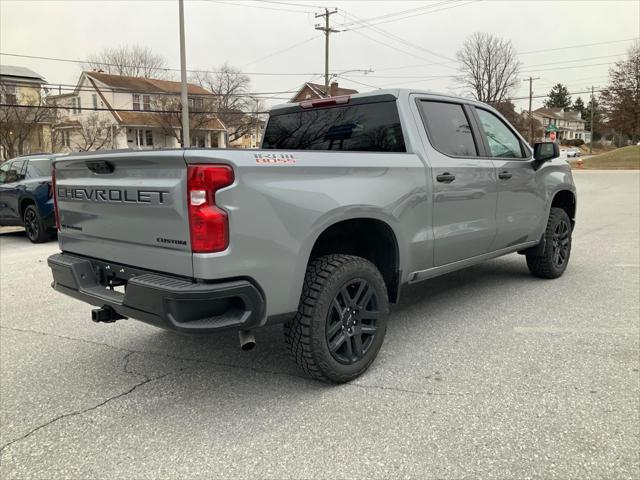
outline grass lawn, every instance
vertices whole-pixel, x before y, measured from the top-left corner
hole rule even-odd
[[[640,169],[640,146],[628,146],[582,160],[584,161],[583,169]],[[577,161],[572,159],[570,162],[573,168],[578,168]]]

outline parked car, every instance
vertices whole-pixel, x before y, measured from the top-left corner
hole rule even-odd
[[[575,158],[580,156],[581,154],[581,152],[579,148],[575,147],[572,147],[567,149],[567,157],[570,158]]]
[[[27,237],[33,243],[45,242],[55,236],[55,225],[54,204],[51,171],[52,159],[56,156],[49,154],[37,154],[10,159],[0,165],[0,226],[24,226]]]
[[[384,340],[390,303],[397,302],[403,287],[506,254],[522,253],[533,276],[551,279],[563,275],[569,261],[576,206],[576,193],[569,164],[560,159],[556,143],[537,143],[532,150],[506,119],[490,106],[472,100],[411,90],[389,90],[282,105],[271,110],[261,150],[185,149],[71,155],[55,161],[55,189],[60,222],[59,243],[62,252],[48,258],[56,290],[98,307],[91,312],[93,321],[109,322],[131,317],[167,329],[187,333],[210,333],[226,329],[239,329],[241,346],[246,350],[254,344],[253,330],[268,324],[284,323],[284,339],[293,358],[308,375],[324,381],[346,382],[362,374],[374,360]]]

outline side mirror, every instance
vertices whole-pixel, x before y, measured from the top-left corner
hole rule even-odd
[[[560,152],[558,144],[554,142],[541,142],[534,144],[534,158],[537,163],[541,164],[559,157],[560,156]]]

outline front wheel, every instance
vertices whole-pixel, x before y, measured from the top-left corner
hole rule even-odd
[[[334,254],[315,259],[308,265],[298,311],[295,317],[284,325],[285,340],[289,350],[298,365],[310,376],[320,380],[341,383],[354,379],[366,371],[376,357],[384,339],[389,308],[389,302],[385,283],[376,266],[368,260],[355,256]]]
[[[542,278],[552,279],[560,277],[566,269],[568,264],[571,251],[572,231],[572,227],[570,219],[565,210],[558,208],[552,208],[550,214],[544,236],[544,250],[537,255],[527,254],[526,259],[529,270],[535,276]]]

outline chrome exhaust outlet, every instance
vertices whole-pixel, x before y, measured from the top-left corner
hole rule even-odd
[[[253,331],[249,330],[239,330],[239,336],[240,346],[243,351],[248,351],[254,348],[256,343],[255,338]]]

